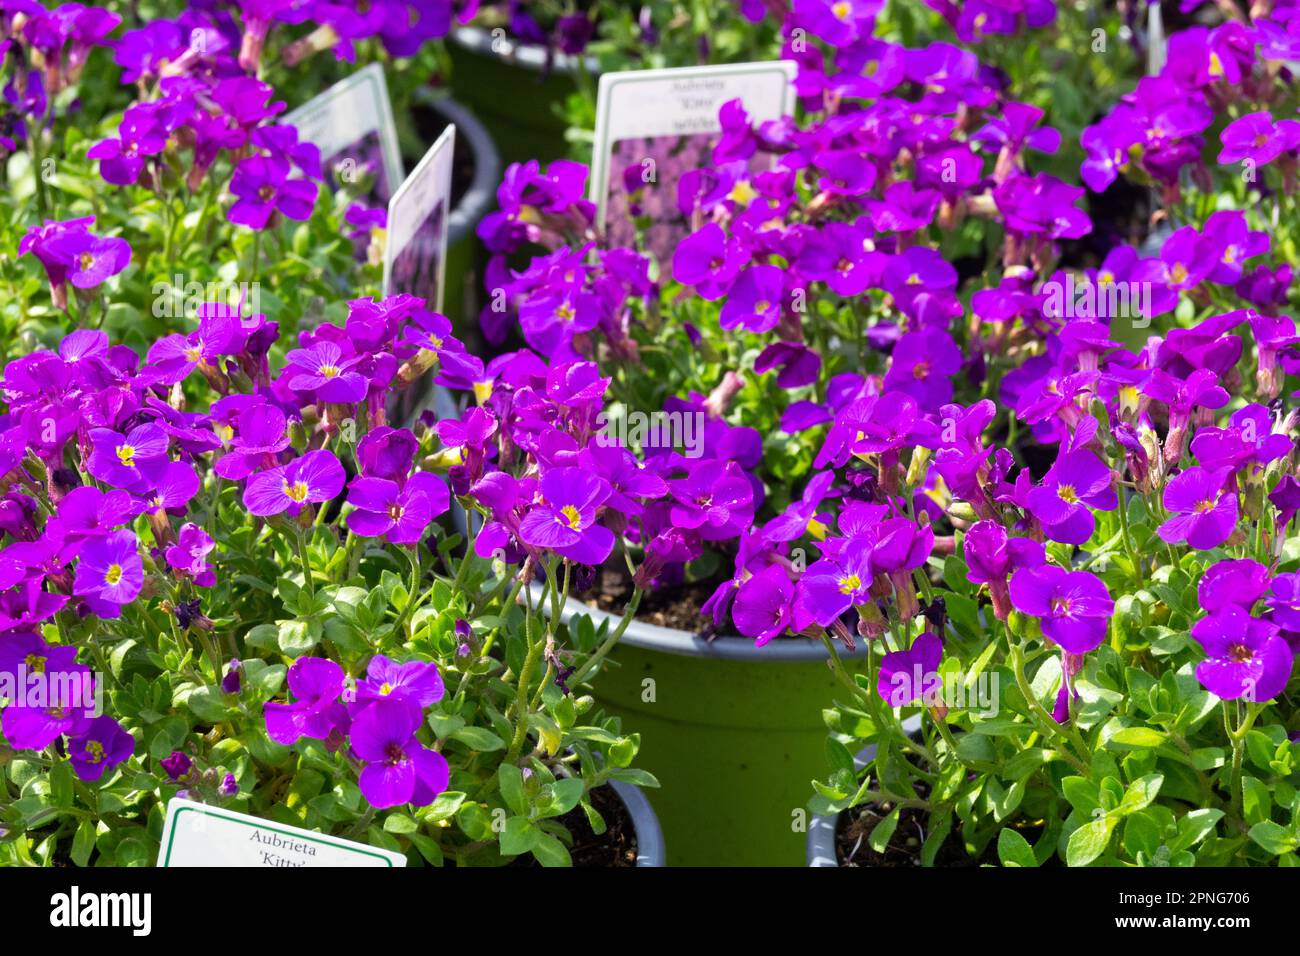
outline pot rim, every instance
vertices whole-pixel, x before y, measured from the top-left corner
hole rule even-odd
[[[618,644],[680,656],[761,663],[822,662],[827,659],[826,649],[818,640],[796,638],[777,638],[758,648],[752,639],[736,635],[726,635],[708,639],[701,634],[652,624],[633,618]],[[561,621],[567,625],[577,614],[588,614],[597,624],[607,620],[612,628],[616,626],[621,617],[570,597],[561,613]],[[866,657],[865,638],[852,653],[841,649],[840,656],[848,660]],[[539,597],[542,585],[535,580],[531,585],[535,599]],[[549,605],[541,601],[543,613],[549,613]]]
[[[838,828],[838,823],[843,811],[834,814],[814,816],[809,823],[806,842],[806,866],[814,868],[840,868],[836,847],[836,835]],[[873,760],[877,749],[876,744],[868,744],[857,753],[854,758],[855,769],[860,770]],[[903,730],[910,735],[919,733],[921,725],[921,716],[917,714],[903,721]]]
[[[549,56],[545,47],[518,42],[505,38],[495,41],[490,31],[481,27],[465,25],[454,27],[450,37],[458,46],[478,54],[490,57],[540,73],[548,71],[569,74],[576,72],[581,59],[577,56],[556,51]],[[590,54],[580,58],[585,61],[587,72],[595,75],[600,73],[599,60]],[[494,42],[500,42],[499,50],[493,48]]]
[[[615,780],[607,781],[624,805],[631,817],[637,842],[636,867],[666,867],[666,851],[664,837],[656,814],[647,796],[639,786]]]
[[[469,188],[451,210],[448,216],[448,247],[452,246],[472,236],[477,225],[492,209],[496,202],[496,192],[501,176],[501,157],[489,132],[472,110],[449,96],[435,93],[430,89],[421,87],[412,95],[415,104],[438,113],[456,126],[457,139],[466,141],[474,158],[474,173]]]

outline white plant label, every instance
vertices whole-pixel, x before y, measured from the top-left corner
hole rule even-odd
[[[159,867],[404,867],[407,859],[398,853],[217,807],[175,797],[168,804],[158,863]]]

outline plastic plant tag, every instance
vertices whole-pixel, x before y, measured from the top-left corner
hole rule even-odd
[[[449,125],[392,198],[388,208],[388,230],[385,252],[383,289],[385,296],[406,293],[423,298],[431,310],[442,312],[442,304],[451,194],[451,176],[455,142],[455,125]]]
[[[646,248],[664,262],[668,261],[676,244],[690,232],[689,213],[678,208],[678,181],[687,172],[710,169],[720,180],[730,178],[736,182],[722,184],[722,192],[742,196],[749,195],[748,175],[770,167],[770,156],[757,154],[749,160],[716,168],[711,154],[722,130],[719,109],[729,101],[739,99],[752,122],[772,121],[793,113],[795,64],[787,61],[610,73],[600,76],[589,198],[597,207],[597,226],[607,234],[610,247],[635,246],[637,220],[646,224]]]
[[[404,867],[407,859],[399,853],[267,820],[218,807],[174,797],[168,804],[158,863],[159,867]]]
[[[393,116],[383,70],[379,63],[374,63],[334,85],[285,117],[283,122],[297,127],[301,140],[315,144],[321,151],[322,168],[328,184],[334,188],[368,180],[371,186],[362,197],[371,205],[384,205],[389,201],[404,175]]]

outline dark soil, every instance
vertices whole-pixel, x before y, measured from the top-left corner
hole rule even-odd
[[[704,581],[664,587],[650,591],[643,595],[636,618],[644,622],[694,633],[711,633],[713,624],[702,616],[701,608],[717,588],[718,581]],[[600,571],[598,579],[592,588],[580,595],[581,599],[609,613],[621,615],[632,595],[633,587],[624,568],[605,568]]]
[[[574,838],[569,850],[575,868],[636,867],[637,843],[634,825],[630,814],[611,786],[602,786],[590,791],[589,800],[605,821],[607,829],[603,835],[593,833],[584,810],[580,806],[558,819]],[[535,858],[530,854],[516,859],[511,865],[530,867],[540,867]]]
[[[893,811],[891,803],[870,804],[841,813],[836,830],[836,856],[841,867],[922,867],[921,853],[929,822],[925,808],[906,808],[902,810],[897,827],[884,853],[878,853],[868,845],[868,839],[873,829]],[[995,839],[991,840],[980,857],[972,857],[966,851],[961,838],[960,823],[956,824],[934,858],[933,866],[951,868],[979,867],[985,865],[1000,866]],[[1025,827],[1021,831],[1031,845],[1037,839],[1039,827]]]

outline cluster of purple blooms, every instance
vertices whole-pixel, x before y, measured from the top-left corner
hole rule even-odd
[[[131,348],[111,344],[105,332],[82,330],[66,335],[57,351],[38,351],[9,363],[2,375],[8,411],[0,422],[0,465],[5,487],[0,516],[8,544],[0,551],[0,672],[17,681],[20,663],[29,674],[90,674],[69,644],[47,645],[37,632],[65,609],[79,618],[119,619],[139,600],[167,594],[180,627],[212,628],[199,608],[202,591],[216,584],[217,566],[211,509],[201,512],[197,500],[205,482],[238,481],[247,513],[267,521],[310,520],[312,509],[344,496],[354,506],[346,524],[353,534],[411,547],[450,506],[447,485],[432,473],[412,473],[418,441],[411,431],[387,426],[385,400],[394,387],[463,352],[444,317],[426,311],[420,300],[400,295],[380,302],[354,300],[344,326],[323,325],[301,334],[284,367],[273,373],[268,356],[279,329],[260,315],[242,318],[229,306],[201,307],[195,332],[166,336],[152,346],[143,362]],[[13,701],[2,713],[5,738],[14,748],[39,750],[65,735],[74,755],[81,748],[97,757],[73,762],[88,780],[131,755],[131,741],[112,718],[92,713],[93,679],[83,700]],[[192,377],[205,381],[216,397],[203,412],[185,410],[180,386]],[[361,422],[362,434],[346,470],[337,453],[341,421]]]
[[[1287,528],[1300,506],[1300,484],[1290,475],[1297,415],[1280,405],[1284,375],[1299,370],[1295,322],[1284,313],[1292,273],[1244,211],[1225,209],[1173,230],[1153,255],[1119,244],[1080,279],[1095,288],[1144,288],[1137,327],[1192,301],[1202,316],[1131,351],[1113,337],[1105,308],[1078,317],[1053,307],[1052,294],[1067,281],[1060,245],[1091,233],[1083,189],[1033,169],[1034,155],[1057,153],[1061,139],[1038,108],[1007,98],[1004,78],[967,50],[939,41],[915,50],[872,36],[881,3],[802,0],[785,10],[786,56],[798,63],[796,89],[812,121],[751,124],[739,101],[725,104],[711,165],[681,176],[677,210],[696,226],[660,270],[702,300],[718,303],[718,328],[760,337],[755,376],[775,371],[786,434],[823,434],[801,496],[765,523],[733,525],[734,571],[703,609],[716,628],[730,622],[761,644],[787,633],[886,640],[883,676],[922,664],[933,671],[942,657],[942,629],[902,646],[891,629],[923,612],[928,562],[960,550],[972,583],[987,588],[996,618],[1026,617],[1061,652],[1063,679],[1054,716],[1068,721],[1083,657],[1106,640],[1115,602],[1099,575],[1062,565],[1062,556],[1093,541],[1100,514],[1128,508],[1131,495],[1148,497],[1160,543],[1213,554],[1202,592],[1243,562],[1258,570],[1258,586],[1201,621],[1193,632],[1205,654],[1196,674],[1220,698],[1268,701],[1285,687],[1300,640],[1279,611],[1295,587],[1277,568]],[[500,210],[479,231],[498,258],[488,283],[506,302],[484,312],[483,323],[500,339],[505,315],[517,320],[529,345],[553,361],[636,362],[639,307],[660,293],[644,253],[610,247],[594,233],[580,166],[512,166],[499,194]],[[1161,182],[1173,202],[1183,167],[1200,183],[1201,134],[1226,101],[1267,105],[1296,20],[1291,5],[1275,4],[1268,17],[1173,36],[1168,65],[1084,136],[1083,182],[1096,191],[1124,172]],[[1300,124],[1246,109],[1223,129],[1220,163],[1278,164],[1286,183],[1293,177]],[[1002,229],[1002,274],[962,305],[958,271],[933,241],[974,217]],[[813,301],[878,303],[884,316],[859,332],[883,368],[877,374],[823,346]],[[965,42],[1053,22],[1054,4],[934,4]],[[996,370],[998,404],[1054,458],[1031,470],[989,434],[999,413],[993,400],[961,401]],[[547,250],[521,271],[506,271],[504,256],[533,244]],[[724,410],[742,379],[731,372],[703,407]],[[736,459],[761,505],[763,463]],[[1253,381],[1237,367],[1254,350]],[[1234,404],[1231,397],[1253,388],[1258,401]],[[804,541],[820,556],[804,563]]]

